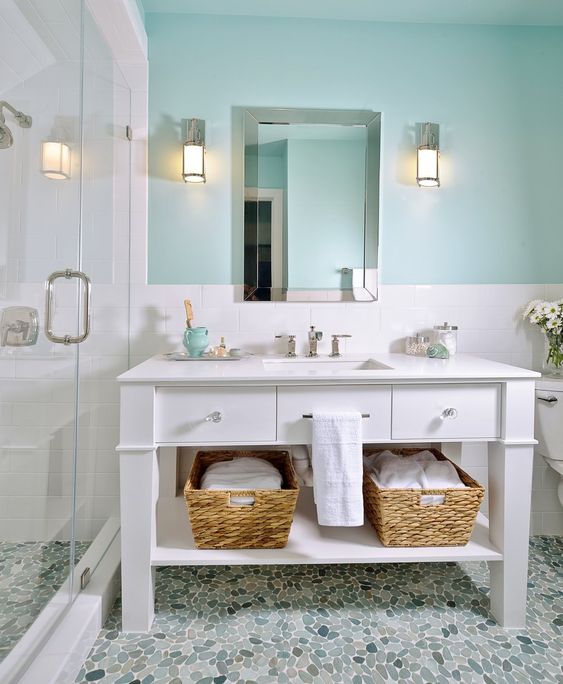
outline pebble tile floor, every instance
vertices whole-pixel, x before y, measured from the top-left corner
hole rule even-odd
[[[2,661],[25,632],[67,577],[69,567],[69,542],[55,541],[51,542],[30,542],[22,543],[0,542],[0,661]],[[81,557],[89,544],[82,542],[76,542],[76,561]]]
[[[449,684],[453,682],[498,684],[563,683],[563,537],[536,537],[531,540],[528,623],[525,630],[505,631],[496,625],[488,610],[488,573],[486,563],[447,564],[162,568],[157,571],[157,615],[151,632],[145,635],[120,633],[120,607],[119,600],[75,681],[80,683],[101,681],[105,684],[166,684],[279,683],[367,683],[395,681],[411,684]]]

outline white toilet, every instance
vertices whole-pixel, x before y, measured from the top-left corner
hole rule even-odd
[[[563,378],[554,378],[544,377],[536,382],[536,437],[539,441],[537,452],[543,457],[547,464],[559,474],[558,497],[563,507]]]

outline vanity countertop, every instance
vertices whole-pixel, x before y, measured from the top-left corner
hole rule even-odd
[[[250,384],[267,385],[298,384],[329,384],[335,381],[345,381],[351,384],[413,382],[432,382],[466,380],[491,380],[528,379],[541,377],[540,373],[510,365],[484,359],[468,354],[458,354],[446,360],[432,359],[397,353],[391,354],[366,352],[362,354],[347,354],[337,359],[332,359],[325,355],[312,360],[304,357],[286,359],[283,355],[255,356],[226,362],[206,360],[199,362],[172,361],[158,354],[118,376],[118,381],[125,383],[170,384]],[[385,368],[351,369],[352,365],[371,361]]]

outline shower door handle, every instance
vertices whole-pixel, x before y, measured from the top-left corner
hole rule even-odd
[[[80,271],[76,271],[71,269],[53,272],[46,280],[46,300],[45,323],[45,335],[52,342],[66,345],[82,343],[89,336],[90,330],[90,308],[91,282],[87,275]],[[54,282],[60,278],[64,278],[68,280],[75,278],[81,281],[82,301],[82,332],[78,336],[74,336],[67,334],[61,336],[54,333],[52,326]]]

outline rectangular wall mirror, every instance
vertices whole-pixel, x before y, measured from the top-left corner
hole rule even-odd
[[[380,146],[381,113],[364,110],[334,110],[253,108],[244,110],[244,301],[371,301],[377,298],[377,275],[378,265]]]

